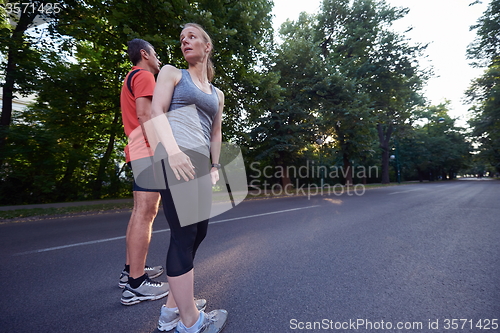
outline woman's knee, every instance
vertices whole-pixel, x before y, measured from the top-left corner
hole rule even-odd
[[[190,249],[195,244],[196,240],[198,237],[198,229],[195,224],[194,224],[186,226],[182,227],[181,227],[176,230],[172,233],[172,236],[175,240],[176,244],[181,247],[186,249]]]
[[[206,237],[208,228],[208,220],[206,220],[199,222],[197,225],[197,237],[196,239],[201,243],[202,240]]]

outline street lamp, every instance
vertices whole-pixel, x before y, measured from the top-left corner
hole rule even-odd
[[[437,123],[441,124],[445,122],[445,118],[441,117],[440,116],[437,120]],[[431,118],[427,118],[428,120],[428,136],[430,136],[430,122]],[[432,171],[434,171],[431,169],[429,177],[429,181],[432,181],[433,177]],[[431,167],[432,169],[432,165],[431,163]]]
[[[429,135],[430,133],[430,122],[431,118],[429,117],[427,117],[428,121],[427,125],[428,133]],[[439,124],[440,122],[440,124],[445,122],[445,118],[441,117],[439,117],[437,121]]]
[[[397,182],[400,183],[401,183],[401,172],[400,168],[398,147],[397,140],[395,140],[395,155],[391,155],[389,159],[394,160],[394,158],[396,162],[397,176]]]

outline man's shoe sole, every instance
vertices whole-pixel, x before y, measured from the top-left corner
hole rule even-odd
[[[219,328],[218,332],[221,332],[225,327],[227,323],[228,316],[228,312],[226,310],[225,313],[225,319],[223,325]]]

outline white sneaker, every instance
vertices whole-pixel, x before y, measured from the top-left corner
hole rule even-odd
[[[220,310],[214,310],[208,313],[208,314],[202,311],[200,313],[203,317],[200,325],[196,328],[196,333],[218,333],[222,331],[226,323],[228,314],[226,310],[218,309]],[[175,333],[188,333],[187,329],[183,323],[179,321],[176,328]]]
[[[179,311],[169,311],[167,307],[164,305],[162,306],[158,325],[158,331],[167,331],[171,330],[175,328],[180,319]],[[195,301],[196,306],[199,311],[204,311],[206,307],[207,301],[204,299],[199,299]]]
[[[128,284],[126,284],[125,289],[122,293],[121,302],[124,305],[132,305],[147,300],[157,300],[164,297],[168,295],[169,291],[169,284],[167,283],[154,281],[147,277],[138,288],[133,288]]]

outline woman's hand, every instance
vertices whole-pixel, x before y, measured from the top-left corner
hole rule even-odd
[[[217,168],[213,167],[212,167],[210,172],[212,183],[212,185],[215,185],[219,179],[219,170]]]
[[[177,180],[181,180],[181,176],[185,181],[189,181],[190,179],[194,179],[195,173],[195,168],[191,162],[190,158],[183,152],[180,152],[175,154],[169,155],[168,160],[170,166]]]

